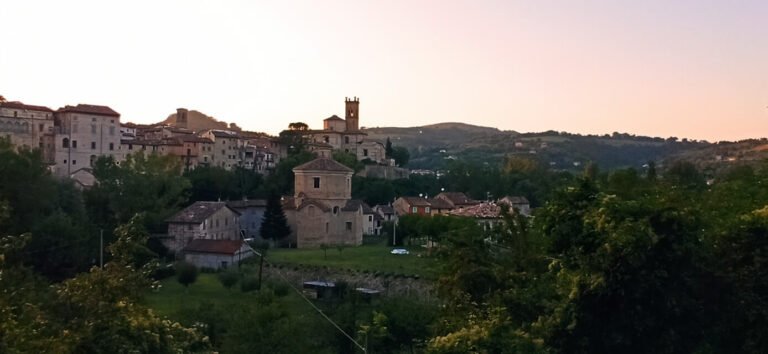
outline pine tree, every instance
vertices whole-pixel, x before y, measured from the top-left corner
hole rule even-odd
[[[291,230],[287,223],[286,217],[283,211],[279,194],[274,193],[269,196],[260,231],[260,236],[264,239],[269,239],[276,243],[290,234]]]

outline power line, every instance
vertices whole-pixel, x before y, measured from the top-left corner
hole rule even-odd
[[[350,335],[346,332],[319,308],[288,280],[276,266],[272,263],[267,260],[262,253],[258,252],[246,242],[245,243],[249,249],[257,255],[263,258],[267,264],[269,264],[271,268],[275,270],[281,279],[289,286],[303,299],[318,313],[326,320],[330,323],[364,353],[367,352],[365,347],[359,343]]]

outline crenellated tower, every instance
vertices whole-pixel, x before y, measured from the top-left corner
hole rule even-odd
[[[353,97],[352,99],[348,98],[345,98],[345,111],[346,131],[359,131],[359,98]]]

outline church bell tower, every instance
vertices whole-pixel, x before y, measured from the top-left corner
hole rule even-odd
[[[359,131],[359,98],[353,97],[352,99],[348,98],[345,98],[345,113],[346,127],[346,131]]]

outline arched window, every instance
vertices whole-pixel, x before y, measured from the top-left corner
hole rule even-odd
[[[338,206],[334,206],[333,209],[333,213],[334,215],[338,214],[339,211],[339,207]]]
[[[62,141],[62,147],[65,148],[69,148],[69,140],[68,138],[64,138]]]

